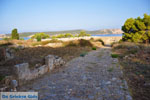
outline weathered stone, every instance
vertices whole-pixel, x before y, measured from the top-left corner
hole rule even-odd
[[[19,81],[19,85],[21,85],[25,83],[30,80],[37,78],[42,75],[52,70],[57,66],[58,68],[58,66],[62,66],[64,63],[64,61],[62,60],[63,59],[57,56],[49,55],[45,57],[45,61],[46,65],[43,65],[37,68],[37,66],[35,69],[31,70],[29,68],[29,64],[27,63],[18,64],[14,66],[14,74]]]
[[[45,57],[45,63],[48,67],[48,69],[49,71],[53,69],[54,69],[54,61],[55,57],[53,55],[49,55]]]
[[[18,85],[18,82],[16,80],[12,80],[10,83],[10,88],[11,86],[12,91],[17,91],[17,89],[16,89]]]
[[[56,56],[52,55],[49,55],[45,57],[45,63],[48,67],[49,72],[50,71],[54,69],[56,67],[57,67],[61,66],[65,63],[61,57]]]
[[[25,46],[20,45],[16,47],[19,49],[20,50],[25,48]]]
[[[111,81],[107,81],[106,84],[107,85],[111,84]]]
[[[9,48],[6,48],[6,53],[5,51],[6,55],[5,53],[6,56],[6,59],[13,59],[14,57],[13,51]]]
[[[14,66],[15,75],[17,75],[18,79],[25,79],[29,77],[27,76],[31,74],[30,73],[29,64],[27,63],[21,63],[23,64],[18,64]]]

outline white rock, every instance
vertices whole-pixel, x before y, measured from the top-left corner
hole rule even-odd
[[[108,81],[104,84],[108,85],[111,84],[111,81]]]
[[[115,77],[111,79],[114,81],[117,79]]]

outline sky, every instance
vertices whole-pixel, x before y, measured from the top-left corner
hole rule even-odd
[[[19,33],[20,32],[32,32],[53,31],[69,30],[78,29],[93,30],[104,29],[121,28],[122,24],[123,25],[127,18],[135,18],[139,16],[142,17],[144,13],[150,14],[150,0],[0,0],[0,34],[2,34],[11,33],[12,29],[17,28]]]

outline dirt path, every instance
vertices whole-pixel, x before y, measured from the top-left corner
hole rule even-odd
[[[20,89],[20,91],[38,91],[39,93],[40,100],[131,100],[131,98],[128,92],[126,82],[123,78],[122,73],[119,67],[118,60],[113,58],[112,59],[110,55],[111,53],[111,48],[109,47],[105,47],[99,49],[95,51],[90,52],[84,57],[79,57],[74,59],[68,63],[67,63],[65,68],[62,70],[58,72],[54,73],[50,73],[39,79],[34,81],[32,84],[28,84]]]

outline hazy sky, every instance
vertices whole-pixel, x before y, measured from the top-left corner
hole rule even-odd
[[[131,17],[135,18],[139,16],[143,17],[144,12],[145,13],[150,14],[150,0],[0,0],[0,33],[10,33],[13,28],[17,28],[19,32],[44,31],[55,31],[62,30],[81,29],[94,30],[98,29],[115,28],[121,28],[126,19]]]

